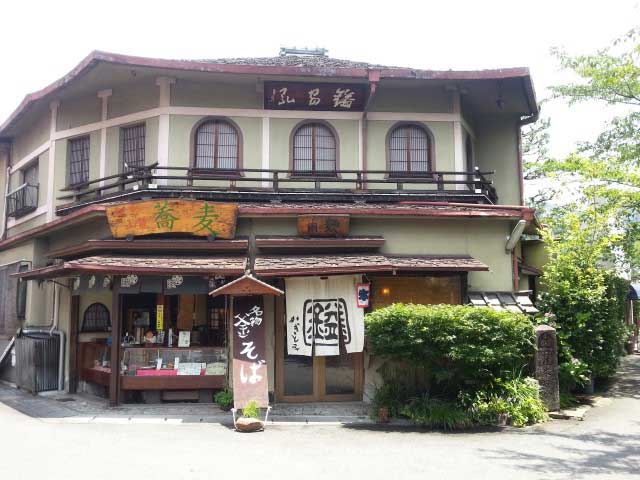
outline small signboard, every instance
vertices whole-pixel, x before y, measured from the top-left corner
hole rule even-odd
[[[163,331],[164,329],[164,305],[162,304],[157,304],[156,313],[156,330],[159,331]]]
[[[260,408],[268,407],[268,384],[266,354],[266,346],[263,297],[259,296],[234,297],[233,336],[233,376],[234,408],[241,409],[254,400]]]
[[[357,283],[356,301],[358,308],[368,308],[370,305],[370,293],[371,283]]]
[[[130,235],[135,236],[166,233],[186,233],[198,236],[211,236],[222,239],[231,239],[235,237],[238,205],[230,203],[215,203],[203,201],[195,201],[175,199],[158,199],[124,204],[107,207],[106,212],[111,232],[114,238],[124,238]]]
[[[367,86],[362,84],[340,83],[315,83],[276,81],[269,81],[264,83],[264,108],[274,110],[300,110],[323,111],[363,111],[366,103],[367,93]]]
[[[297,224],[299,236],[320,237],[343,237],[349,235],[350,219],[349,215],[299,215]]]

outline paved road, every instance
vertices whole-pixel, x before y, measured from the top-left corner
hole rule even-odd
[[[158,424],[79,424],[45,421],[28,417],[0,403],[0,479],[90,479],[133,478],[140,479],[214,479],[218,478],[285,479],[398,479],[421,478],[471,479],[640,478],[640,355],[625,359],[624,372],[611,395],[611,404],[590,410],[585,421],[554,421],[542,426],[498,432],[444,433],[398,430],[380,430],[373,427],[303,426],[277,425],[260,434],[239,434],[223,426],[206,424],[164,425]]]

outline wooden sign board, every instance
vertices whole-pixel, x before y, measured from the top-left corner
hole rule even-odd
[[[348,236],[350,223],[350,215],[302,215],[298,217],[298,233],[300,236],[319,237],[341,237]]]
[[[166,233],[185,233],[200,236],[212,236],[222,239],[233,239],[235,235],[238,208],[237,204],[227,203],[218,203],[172,199],[159,199],[146,201],[130,203],[108,207],[106,211],[107,217],[112,234],[116,238],[123,238],[129,235],[135,236]]]
[[[266,341],[263,296],[245,296],[233,298],[233,382],[234,408],[241,409],[254,400],[260,408],[268,407],[268,383],[266,357]]]
[[[284,82],[269,82],[264,82],[264,108],[276,110],[299,110],[322,111],[363,111],[366,103],[367,89],[365,85],[359,84]]]

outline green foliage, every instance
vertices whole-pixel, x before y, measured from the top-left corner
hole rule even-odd
[[[534,327],[529,318],[521,314],[506,311],[498,312],[492,309],[458,305],[429,305],[395,304],[368,314],[365,319],[368,341],[373,355],[391,358],[405,362],[410,366],[422,368],[426,379],[425,384],[432,394],[442,395],[454,399],[460,390],[483,384],[501,375],[505,371],[519,370],[529,363],[533,351]]]
[[[260,412],[258,407],[257,402],[252,400],[242,409],[242,416],[246,418],[259,418],[259,416]]]
[[[458,429],[469,426],[471,423],[469,416],[466,411],[458,406],[454,403],[436,399],[432,399],[425,395],[420,397],[414,398],[403,408],[402,413],[414,422],[422,426],[447,430]]]
[[[377,417],[377,413],[380,408],[387,408],[389,413],[389,418],[396,418],[401,414],[404,407],[413,393],[412,389],[405,384],[394,379],[384,380],[384,383],[376,388],[373,399],[374,412],[373,413],[374,417]]]
[[[570,393],[564,392],[560,392],[560,409],[570,409],[576,407],[579,403],[576,397]]]
[[[500,416],[505,416],[509,423],[517,427],[521,427],[545,421],[547,417],[545,408],[539,396],[539,385],[534,378],[514,376],[516,377],[506,380],[498,378],[489,385],[480,389],[473,393],[461,395],[461,403],[467,407],[470,419],[481,425],[495,425],[498,421]]]
[[[223,390],[216,393],[214,397],[214,401],[223,408],[228,409],[233,406],[233,391]]]
[[[550,256],[542,278],[542,292],[537,306],[548,315],[539,322],[549,324],[557,329],[559,344],[559,359],[562,385],[565,391],[585,382],[587,370],[596,377],[609,377],[615,372],[628,334],[624,321],[625,298],[629,287],[628,282],[618,278],[613,271],[602,267],[613,247],[614,238],[607,234],[606,228],[600,228],[601,224],[606,222],[606,216],[599,216],[598,211],[591,210],[590,226],[585,228],[586,218],[578,213],[569,213],[553,220],[552,227],[560,236],[552,236],[548,230],[542,233]]]

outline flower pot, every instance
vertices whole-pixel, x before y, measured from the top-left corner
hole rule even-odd
[[[389,409],[386,407],[380,407],[378,410],[378,422],[381,423],[388,423],[389,421]]]
[[[260,431],[264,429],[264,423],[258,419],[254,418],[240,417],[235,423],[235,427],[237,431],[243,432],[247,433]]]

